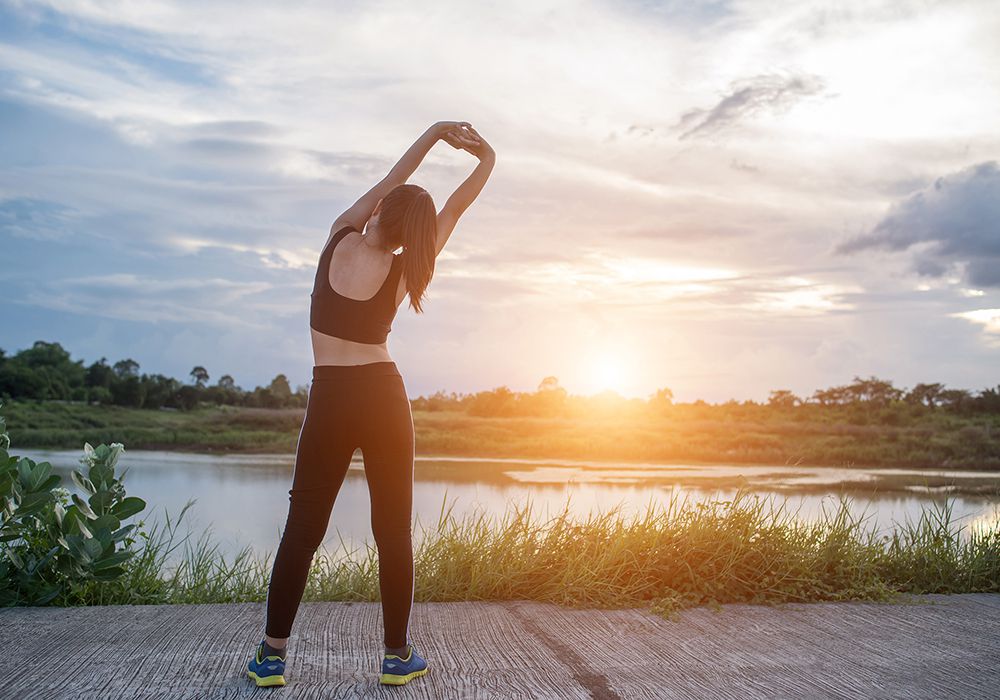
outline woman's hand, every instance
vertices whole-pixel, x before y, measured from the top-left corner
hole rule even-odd
[[[454,148],[467,150],[477,144],[477,140],[468,130],[472,125],[466,127],[458,126],[446,130],[440,138],[450,145]]]
[[[465,150],[481,160],[495,156],[493,149],[471,125],[466,122],[461,125],[447,130],[441,138],[454,148]]]
[[[460,121],[439,121],[432,125],[431,130],[434,135],[439,139],[445,139],[446,136],[463,127],[471,126],[470,122]]]
[[[467,151],[481,160],[495,158],[495,152],[489,143],[470,125],[467,127],[469,134],[469,138],[472,142],[464,146]]]

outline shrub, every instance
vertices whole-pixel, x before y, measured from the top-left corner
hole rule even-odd
[[[72,603],[85,596],[85,591],[96,582],[114,581],[125,573],[124,565],[134,554],[133,524],[123,525],[123,521],[142,511],[147,505],[141,498],[127,496],[121,478],[114,475],[117,461],[124,448],[120,443],[93,447],[87,442],[80,462],[87,468],[87,475],[75,469],[71,477],[88,499],[60,487],[62,478],[51,473],[52,464],[9,455],[10,444],[4,419],[0,419],[0,605],[42,605],[53,602]]]

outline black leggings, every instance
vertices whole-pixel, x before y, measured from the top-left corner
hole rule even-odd
[[[325,534],[334,502],[346,475],[354,450],[361,448],[371,504],[371,523],[378,554],[385,646],[403,648],[408,642],[408,623],[413,599],[414,581],[411,533],[414,445],[412,416],[404,384],[394,361],[348,366],[314,365],[305,416],[299,435],[287,520],[273,566],[267,597],[266,635],[278,638],[288,638],[304,591],[312,559]]]

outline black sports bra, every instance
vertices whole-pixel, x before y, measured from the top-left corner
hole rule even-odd
[[[321,333],[361,343],[378,344],[385,342],[397,310],[395,296],[402,270],[402,254],[394,255],[387,277],[375,295],[365,300],[358,300],[343,296],[334,291],[329,281],[330,264],[334,248],[348,233],[357,230],[348,225],[334,234],[320,256],[313,289],[310,313],[310,327]]]

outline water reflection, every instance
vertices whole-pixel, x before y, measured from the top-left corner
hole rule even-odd
[[[881,530],[918,519],[922,508],[951,503],[953,520],[972,529],[996,528],[1000,522],[1000,473],[819,468],[796,466],[601,464],[556,460],[417,458],[414,485],[415,541],[436,525],[445,507],[457,518],[480,511],[496,523],[516,505],[528,506],[540,522],[563,511],[569,501],[570,513],[578,519],[616,507],[627,517],[640,517],[651,503],[665,506],[673,497],[693,501],[730,500],[741,486],[765,495],[771,508],[781,507],[805,520],[814,520],[837,508],[840,495],[850,496],[852,515]],[[146,499],[150,507],[143,516],[149,521],[162,520],[165,512],[175,517],[191,498],[198,501],[186,517],[195,535],[208,530],[223,551],[232,554],[251,542],[260,553],[275,551],[285,519],[294,459],[292,455],[212,455],[126,450],[118,466],[129,468],[124,481],[129,493]],[[324,545],[329,552],[349,551],[373,542],[370,529],[370,500],[359,452],[349,471],[335,505]],[[80,451],[18,450],[20,455],[52,463],[70,489],[69,471],[79,466]]]

